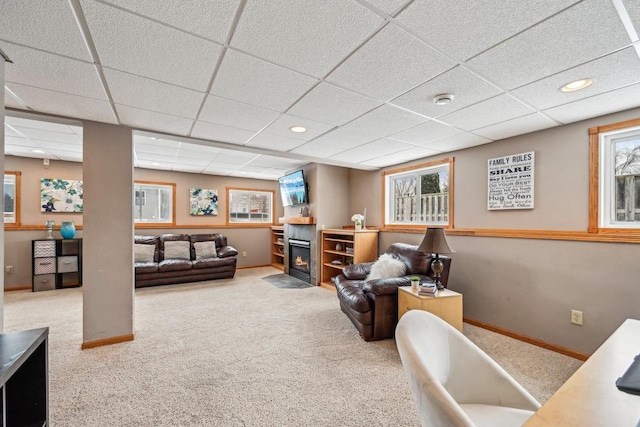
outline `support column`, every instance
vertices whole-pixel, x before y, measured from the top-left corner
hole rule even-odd
[[[133,253],[133,238],[134,234],[132,197],[133,179],[133,151],[132,130],[128,127],[85,121],[83,132],[83,173],[84,195],[83,230],[83,349],[120,342],[133,340],[134,280]]]
[[[3,93],[0,97],[0,121],[3,125],[0,134],[0,148],[3,154],[0,161],[1,167],[4,176],[5,165],[4,158],[4,148],[5,144],[4,135],[4,112],[5,108],[4,97],[5,73],[5,59],[0,55],[0,85],[3,89]],[[0,278],[0,333],[4,332],[4,300],[3,296],[4,292],[4,272]],[[4,271],[4,226],[0,228],[0,271]]]

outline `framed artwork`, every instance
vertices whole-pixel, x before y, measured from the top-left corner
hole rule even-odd
[[[190,214],[195,216],[206,215],[218,215],[218,194],[217,190],[194,188],[190,189]]]
[[[83,213],[83,181],[75,180],[53,179],[49,178],[41,178],[41,212],[70,212]]]

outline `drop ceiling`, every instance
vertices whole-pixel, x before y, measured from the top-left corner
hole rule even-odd
[[[640,2],[633,0],[482,1],[466,2],[443,0],[216,0],[51,0],[46,2],[0,1],[0,47],[13,62],[6,64],[5,104],[11,108],[7,116],[5,152],[12,155],[81,161],[82,129],[73,123],[30,122],[21,111],[126,125],[135,129],[136,167],[272,179],[309,161],[362,169],[374,169],[492,142],[496,140],[640,106]],[[584,90],[563,94],[560,86],[585,77],[595,82]],[[455,99],[447,105],[435,105],[433,96],[451,92]],[[305,133],[291,133],[291,126],[305,126]]]

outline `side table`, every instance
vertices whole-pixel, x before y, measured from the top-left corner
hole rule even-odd
[[[419,295],[417,290],[407,286],[398,287],[398,320],[408,311],[417,309],[427,311],[441,318],[462,332],[463,302],[462,294],[446,289],[439,291],[433,296],[427,296]]]

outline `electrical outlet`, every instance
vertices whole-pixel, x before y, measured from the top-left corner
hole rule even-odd
[[[571,309],[571,323],[574,324],[579,325],[583,325],[583,312],[581,311]]]
[[[13,266],[5,266],[5,272],[8,273],[13,273],[14,269],[13,270]]]
[[[243,257],[246,257],[247,256],[247,252],[245,251],[243,251],[242,254]]]

